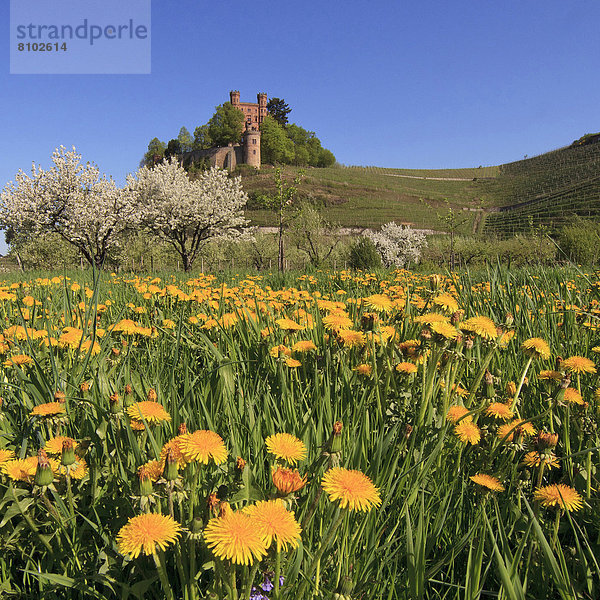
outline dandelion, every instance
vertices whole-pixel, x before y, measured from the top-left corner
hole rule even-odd
[[[322,319],[325,329],[334,331],[339,332],[340,330],[353,328],[353,321],[344,313],[332,313]]]
[[[0,466],[4,463],[10,460],[14,459],[14,451],[6,449],[0,449]]]
[[[565,392],[563,398],[564,401],[570,404],[584,405],[585,403],[581,395],[577,389],[568,387],[570,388],[565,388]]]
[[[181,526],[170,516],[153,513],[147,513],[132,518],[122,527],[117,536],[117,541],[120,552],[133,558],[137,558],[142,550],[145,555],[156,554],[157,549],[164,550],[169,545],[175,542],[180,533]]]
[[[304,326],[297,323],[291,319],[285,318],[280,318],[275,321],[278,326],[283,330],[289,332],[304,330]]]
[[[445,339],[452,340],[456,339],[461,333],[450,323],[444,322],[431,323],[430,328],[432,332]]]
[[[493,321],[487,317],[483,316],[476,316],[462,322],[460,325],[461,329],[474,333],[485,339],[492,340],[497,338],[497,330]]]
[[[233,512],[211,519],[205,528],[204,537],[208,546],[218,558],[229,560],[235,564],[252,565],[255,559],[260,559],[266,555],[268,546],[264,533],[251,517],[241,511]]]
[[[306,476],[301,477],[297,469],[292,469],[280,466],[272,470],[272,481],[279,492],[283,495],[287,495],[300,490],[306,485],[307,480]]]
[[[362,332],[349,329],[345,329],[339,331],[337,335],[340,342],[342,342],[344,346],[348,348],[361,347],[366,343],[366,338]]]
[[[227,450],[221,437],[215,432],[208,430],[198,430],[191,434],[185,434],[180,441],[181,454],[188,460],[195,460],[207,465],[211,458],[217,464],[223,463],[227,458]]]
[[[561,362],[561,368],[565,369],[570,372],[579,374],[584,373],[595,373],[596,369],[593,361],[584,357],[578,356],[573,356],[568,358]]]
[[[450,407],[446,416],[446,420],[450,422],[455,423],[464,417],[469,411],[466,407],[459,405],[454,405]],[[463,421],[472,421],[471,416],[463,418]]]
[[[30,416],[51,417],[64,414],[65,410],[64,403],[56,402],[48,402],[50,403],[45,403],[35,406],[31,412],[30,411]]]
[[[287,357],[285,360],[286,365],[291,368],[295,368],[300,367],[302,363],[296,359]]]
[[[492,402],[486,410],[486,415],[503,420],[509,420],[513,418],[514,414],[508,405],[498,402]]]
[[[370,376],[372,372],[372,366],[368,364],[364,363],[362,363],[353,368],[353,370],[357,372],[359,375],[366,376]]]
[[[27,355],[22,354],[16,355],[11,357],[2,364],[6,367],[16,366],[29,365],[34,363],[34,359]]]
[[[315,344],[310,340],[300,340],[295,343],[292,347],[292,351],[302,353],[316,350],[317,348]]]
[[[538,451],[530,451],[524,456],[523,463],[529,467],[540,467],[543,463],[549,470],[552,468],[559,468],[560,464],[555,454],[549,451],[542,452]]]
[[[300,461],[306,458],[307,450],[303,442],[293,435],[286,433],[277,433],[266,438],[266,446],[268,451],[279,459],[281,459],[291,464],[295,464]]]
[[[73,444],[77,443],[72,438],[63,436],[57,436],[47,441],[44,448],[47,454],[54,455],[58,455],[62,453],[63,445],[65,441],[69,442]]]
[[[339,500],[341,509],[347,507],[351,510],[370,511],[373,507],[381,505],[381,500],[378,489],[375,487],[370,478],[360,471],[356,470],[350,470],[339,467],[334,467],[326,472],[322,479],[322,486],[325,492],[328,493],[331,501]]]
[[[517,421],[513,421],[502,425],[497,429],[497,435],[500,439],[504,439],[506,436],[507,441],[512,442],[514,435],[521,436],[523,435],[528,437],[536,435],[536,428],[529,422]]]
[[[171,420],[171,417],[166,411],[164,407],[155,401],[147,400],[134,403],[127,408],[127,412],[132,419],[139,421],[145,420],[148,424],[158,423]]]
[[[388,296],[381,294],[375,294],[367,297],[363,300],[368,307],[373,310],[380,312],[387,312],[391,310],[394,305],[392,301]]]
[[[469,478],[474,482],[483,487],[485,487],[493,491],[500,492],[504,491],[505,488],[497,478],[493,476],[479,473]]]
[[[577,491],[573,488],[564,484],[554,484],[538,488],[534,493],[534,498],[541,503],[543,507],[559,506],[570,512],[575,511],[583,506],[582,498]]]
[[[418,371],[418,367],[414,363],[406,362],[400,362],[395,367],[396,371],[404,375],[410,375],[415,373]]]
[[[455,298],[451,294],[443,293],[433,298],[432,303],[437,306],[449,313],[455,313],[458,309],[458,304]]]
[[[544,340],[540,338],[531,338],[524,341],[521,347],[525,355],[531,357],[540,359],[545,360],[549,358],[551,354],[550,348]]]
[[[559,371],[553,370],[541,370],[538,375],[538,379],[545,380],[562,381],[562,375]]]
[[[282,549],[287,550],[288,543],[293,548],[297,548],[300,537],[301,529],[295,518],[293,513],[287,510],[281,498],[276,500],[264,501],[259,502],[244,509],[244,512],[249,515],[266,539],[268,547],[275,541],[278,553]]]
[[[481,433],[479,427],[470,420],[464,419],[454,427],[454,432],[462,442],[474,445],[478,444],[481,438]]]

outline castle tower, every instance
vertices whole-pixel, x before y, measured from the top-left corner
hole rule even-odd
[[[257,95],[259,112],[258,117],[258,122],[260,125],[264,119],[267,115],[267,93],[258,93]]]
[[[261,165],[261,159],[260,142],[261,134],[258,128],[250,127],[248,123],[244,136],[244,162],[249,165],[259,169]]]
[[[233,106],[239,106],[240,102],[240,92],[236,90],[237,91],[230,91],[230,101]]]

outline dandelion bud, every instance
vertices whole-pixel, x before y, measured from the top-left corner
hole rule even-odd
[[[66,398],[66,394],[62,391],[58,390],[54,393],[54,400],[58,402],[65,402]]]
[[[361,318],[361,326],[363,330],[368,331],[372,331],[377,323],[379,319],[378,315],[375,313],[364,313]]]
[[[420,336],[421,338],[425,340],[429,340],[432,339],[432,334],[430,330],[426,328],[425,328],[421,331]]]
[[[150,388],[147,393],[147,400],[150,401],[156,402],[157,400],[157,392],[152,388]]]
[[[505,323],[507,327],[510,327],[514,322],[514,317],[511,313],[507,313],[505,317]]]
[[[485,374],[486,398],[490,399],[495,397],[495,391],[493,383],[494,379],[490,371],[486,369]]]
[[[474,342],[473,338],[469,336],[465,341],[465,348],[468,350],[472,349],[474,344]]]
[[[173,453],[173,449],[169,448],[166,458],[165,462],[165,466],[163,472],[163,476],[166,481],[173,481],[177,479],[179,475],[178,470],[178,465]]]
[[[80,391],[83,393],[88,392],[90,388],[90,383],[85,381],[80,384]]]
[[[275,486],[281,495],[286,495],[298,491],[304,487],[307,481],[306,476],[301,477],[297,469],[292,470],[288,468],[279,466],[272,473],[272,479]]]
[[[145,469],[140,469],[138,473],[139,483],[139,491],[141,496],[148,496],[152,495],[153,491],[153,486],[151,477],[149,472]]]
[[[338,421],[334,423],[332,434],[330,450],[331,453],[337,453],[341,452],[342,446],[342,439],[341,434],[343,426],[343,422]]]
[[[124,390],[125,395],[130,395],[132,392],[132,388],[130,384],[126,384]]]
[[[236,469],[240,470],[238,471],[243,471],[247,463],[246,462],[243,458],[239,457],[237,457],[236,464]]]
[[[187,432],[187,425],[184,423],[180,423],[177,432],[180,435],[185,435]]]
[[[204,526],[203,519],[197,516],[192,519],[192,520],[189,527],[191,534],[195,536],[202,533]]]
[[[557,445],[558,441],[558,434],[554,434],[545,432],[539,432],[534,441],[537,447],[540,452],[548,449],[553,448]]]
[[[115,393],[109,397],[110,411],[113,414],[118,414],[122,409],[122,404],[118,393]]]
[[[206,502],[209,510],[215,512],[220,502],[215,492],[214,492],[210,494],[209,495]]]
[[[451,324],[455,326],[461,321],[464,314],[464,311],[456,311],[451,315],[450,320]]]
[[[34,481],[35,485],[42,487],[50,485],[53,481],[54,477],[46,452],[41,448],[38,452],[38,464],[36,470]]]
[[[76,458],[75,455],[73,440],[69,439],[65,439],[62,444],[61,463],[64,466],[69,466],[75,463]]]
[[[220,503],[219,508],[219,517],[222,518],[232,513],[233,512],[231,508],[229,503],[225,501],[224,501]]]
[[[434,274],[429,277],[429,284],[430,288],[432,291],[436,291],[440,286],[442,282],[442,276],[439,274]]]
[[[513,398],[516,394],[516,385],[514,381],[508,381],[505,388],[506,394],[509,398]]]

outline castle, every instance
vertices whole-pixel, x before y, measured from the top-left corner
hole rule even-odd
[[[245,120],[245,129],[242,134],[241,143],[231,144],[225,147],[219,147],[193,151],[185,154],[185,163],[192,163],[202,159],[207,159],[211,167],[217,167],[232,170],[239,164],[247,164],[260,170],[261,162],[260,140],[261,136],[259,128],[267,114],[267,93],[257,93],[257,103],[240,103],[240,91],[230,91],[230,103],[244,114]]]

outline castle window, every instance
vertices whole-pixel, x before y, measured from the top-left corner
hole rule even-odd
[[[253,138],[252,141],[253,144],[256,144],[257,142],[255,138]]]
[[[253,150],[253,154],[255,155],[256,154],[256,150]]]

